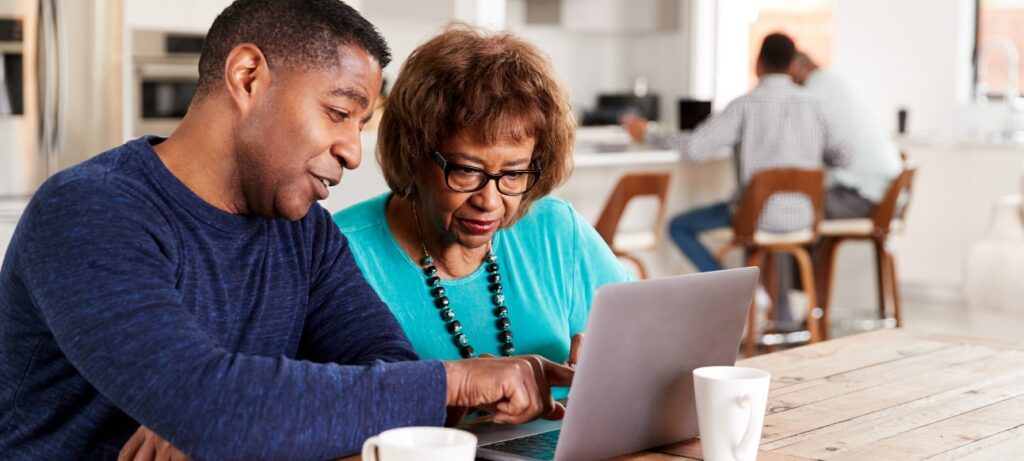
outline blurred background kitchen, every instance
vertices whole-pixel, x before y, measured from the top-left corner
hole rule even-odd
[[[409,52],[452,20],[518,33],[548,52],[567,85],[581,126],[575,154],[576,174],[555,194],[567,199],[623,254],[623,263],[650,277],[695,271],[664,233],[665,219],[693,206],[726,199],[737,183],[730,159],[703,164],[682,163],[677,152],[633,144],[616,120],[627,111],[658,121],[660,127],[688,130],[755,86],[754,62],[763,37],[780,30],[823,67],[847,79],[874,121],[891,136],[916,169],[907,210],[884,243],[893,256],[903,328],[1013,339],[1024,338],[1024,230],[1020,198],[1024,181],[1024,64],[1024,0],[355,0],[350,2],[383,31],[396,57],[384,74],[392,82]],[[32,192],[48,175],[141,134],[170,134],[183,114],[196,87],[198,57],[205,29],[230,0],[0,0],[0,257]],[[839,249],[830,314],[834,335],[894,324],[879,318],[877,251],[870,240],[848,242]],[[364,165],[347,176],[323,205],[333,212],[388,190],[372,156],[376,133],[371,125],[363,135]],[[642,172],[670,178],[662,192],[628,201],[617,217],[613,193],[619,179]],[[722,245],[727,237],[709,236],[707,244]]]

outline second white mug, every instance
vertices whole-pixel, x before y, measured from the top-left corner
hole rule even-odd
[[[763,425],[771,376],[768,372],[759,369],[729,366],[700,367],[693,372],[699,432],[704,459],[710,461],[744,461],[756,459]]]

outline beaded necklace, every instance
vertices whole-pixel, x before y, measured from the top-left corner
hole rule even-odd
[[[440,278],[432,257],[428,254],[419,219],[415,201],[410,201],[420,243],[424,256],[420,262],[435,306],[446,325],[447,331],[451,334],[454,343],[463,358],[471,358],[477,355],[468,338],[462,330],[461,323],[455,319],[455,313],[451,306],[444,287],[440,286]],[[488,290],[492,293],[491,300],[494,307],[493,313],[497,319],[496,324],[498,331],[497,338],[501,346],[501,353],[505,356],[510,356],[514,354],[513,337],[502,287],[497,257],[493,252],[489,242],[488,249],[485,257],[488,286]]]

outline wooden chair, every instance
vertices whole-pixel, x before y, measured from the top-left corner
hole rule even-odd
[[[597,231],[616,255],[630,261],[635,264],[641,278],[647,278],[648,273],[642,262],[631,253],[654,249],[662,232],[670,175],[669,173],[635,173],[625,175],[620,179],[608,200],[595,225]],[[659,200],[655,226],[650,230],[635,232],[617,232],[624,211],[631,200],[645,196],[652,196]]]
[[[747,250],[747,265],[761,266],[764,280],[770,291],[774,291],[771,262],[773,253],[789,253],[796,259],[807,298],[807,321],[812,343],[824,339],[815,314],[817,303],[815,297],[814,272],[811,259],[805,247],[817,239],[817,228],[823,212],[824,186],[824,174],[823,170],[798,169],[775,169],[760,171],[752,178],[745,191],[733,220],[731,241],[717,253],[721,262],[728,252],[738,248]],[[813,222],[808,229],[783,234],[766,232],[758,230],[759,219],[769,198],[778,193],[799,193],[808,197],[813,207]],[[751,302],[745,344],[745,354],[749,357],[755,354],[757,346],[757,310],[756,301]],[[769,315],[775,316],[774,305]]]
[[[909,203],[911,187],[916,169],[912,166],[906,165],[901,173],[892,181],[883,198],[877,206],[872,218],[824,220],[819,229],[821,236],[819,251],[819,284],[821,291],[823,313],[822,322],[825,327],[824,334],[828,335],[828,319],[835,265],[835,255],[841,243],[847,240],[868,240],[873,243],[876,257],[876,275],[878,286],[879,315],[881,319],[893,318],[897,327],[901,324],[900,298],[894,259],[889,247],[889,235],[903,231],[906,206],[900,211],[900,199],[903,195],[905,203]],[[890,318],[887,298],[891,298],[893,307]]]

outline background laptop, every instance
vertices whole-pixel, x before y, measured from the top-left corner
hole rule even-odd
[[[704,366],[734,364],[758,273],[756,268],[736,269],[603,286],[596,292],[564,420],[559,422],[541,420],[519,426],[477,424],[464,428],[479,436],[478,457],[491,460],[549,460],[564,461],[604,459],[694,437],[698,432],[691,370]]]

